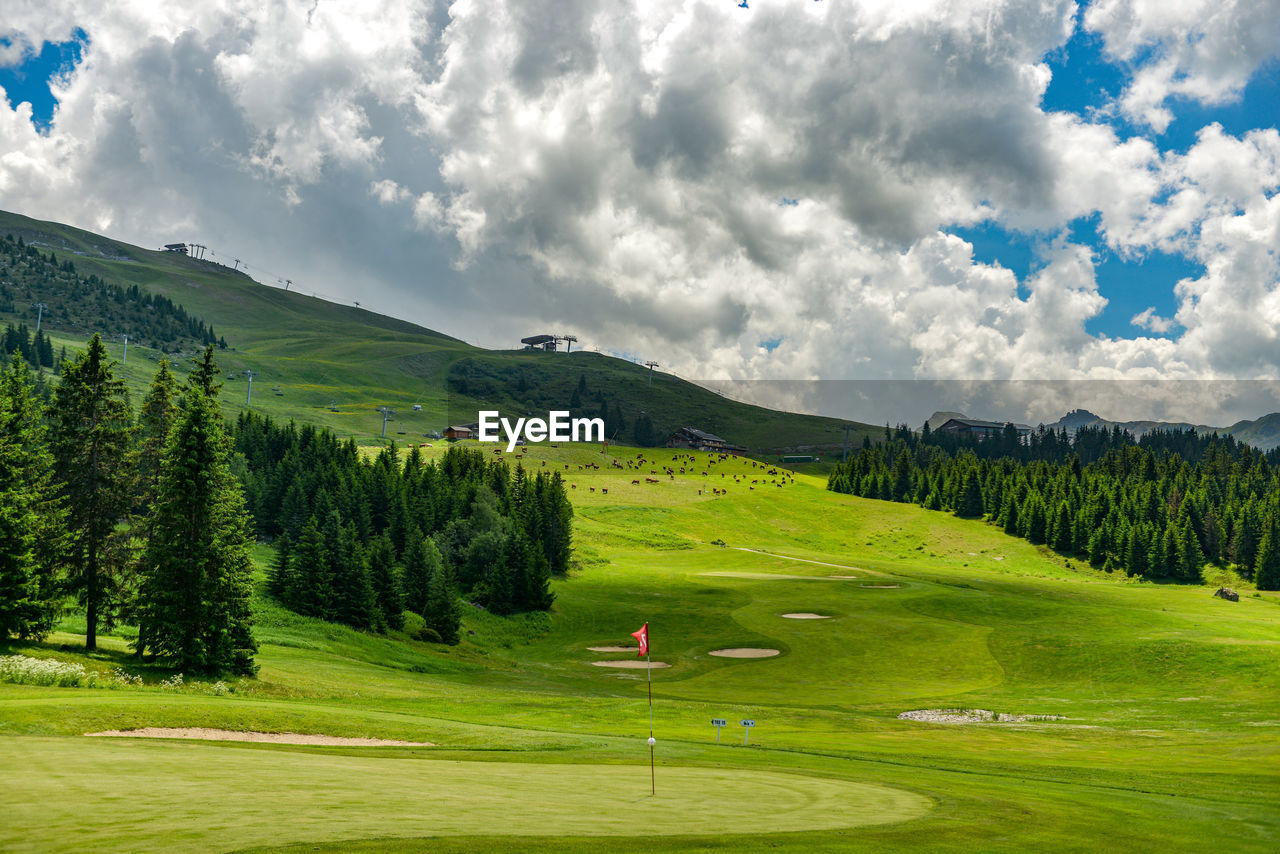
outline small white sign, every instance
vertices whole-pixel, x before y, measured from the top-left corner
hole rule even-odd
[[[725,719],[713,719],[711,722],[713,726],[722,727],[728,724]]]
[[[756,722],[753,720],[745,719],[741,721],[741,725],[745,727],[754,727]]]

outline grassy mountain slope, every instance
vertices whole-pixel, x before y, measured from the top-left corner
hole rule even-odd
[[[455,421],[473,421],[476,408],[500,408],[516,415],[565,407],[583,375],[591,392],[584,401],[585,414],[596,415],[599,393],[620,406],[628,426],[645,411],[663,436],[681,426],[695,426],[760,451],[804,445],[836,446],[843,442],[845,424],[852,424],[851,442],[879,428],[838,419],[782,413],[733,401],[670,375],[655,373],[651,387],[645,367],[590,352],[558,353],[484,350],[416,324],[260,284],[222,265],[173,253],[143,249],[63,225],[0,212],[0,230],[74,261],[78,271],[166,296],[215,328],[231,348],[218,354],[227,379],[223,404],[232,415],[246,399],[245,369],[256,371],[252,406],[272,416],[318,423],[362,441],[377,437],[383,424],[374,407],[390,406],[399,413],[387,436],[411,439]],[[140,391],[159,354],[130,346],[129,380]],[[80,336],[61,334],[57,317],[46,317],[45,326],[58,344],[77,345]],[[459,376],[472,378],[465,391],[456,383]],[[117,342],[112,352],[120,358],[124,346]],[[129,331],[103,328],[104,336]]]

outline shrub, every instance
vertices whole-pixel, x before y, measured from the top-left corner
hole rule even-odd
[[[413,636],[416,640],[426,642],[439,644],[444,642],[436,630],[430,627],[425,626],[415,632]]]

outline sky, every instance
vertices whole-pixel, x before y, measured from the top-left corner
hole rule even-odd
[[[1186,392],[1185,382],[1280,379],[1280,0],[1128,0],[988,2],[950,0],[726,0],[381,0],[248,3],[212,0],[187,9],[141,0],[8,0],[0,32],[0,208],[75,225],[148,247],[182,240],[209,245],[218,260],[242,259],[256,278],[412,320],[486,347],[510,347],[528,333],[576,334],[586,348],[660,362],[663,369],[793,408],[870,418],[868,401],[813,396],[811,381],[951,381],[953,389],[1007,380],[1080,382],[1077,403],[1113,418],[1171,417],[1212,424],[1280,408],[1274,399]],[[1035,395],[1001,404],[1014,416],[1039,417]],[[971,395],[959,401],[983,415],[994,399]],[[1133,381],[1156,390],[1135,399]]]

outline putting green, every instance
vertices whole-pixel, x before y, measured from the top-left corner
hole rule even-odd
[[[658,796],[650,796],[648,769],[641,765],[579,765],[433,760],[400,752],[379,756],[168,742],[131,742],[78,738],[10,737],[0,740],[0,766],[21,770],[23,784],[10,789],[0,830],[0,849],[11,851],[157,850],[231,848],[299,842],[481,834],[586,836],[757,833],[831,829],[898,822],[926,814],[932,805],[923,796],[890,787],[774,772],[722,768],[658,767]],[[111,780],[112,793],[100,789],[103,780]]]

